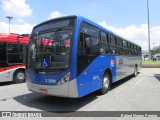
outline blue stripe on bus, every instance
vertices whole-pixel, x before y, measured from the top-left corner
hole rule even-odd
[[[68,70],[64,72],[59,74],[37,74],[29,72],[27,72],[27,74],[29,78],[32,82],[36,84],[47,85],[57,85],[57,83],[70,71]]]

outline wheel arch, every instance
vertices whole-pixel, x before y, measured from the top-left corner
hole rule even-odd
[[[104,72],[103,77],[107,72],[110,76],[111,84],[112,82],[112,72],[110,68],[107,68]]]

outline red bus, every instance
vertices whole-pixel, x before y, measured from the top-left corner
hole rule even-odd
[[[29,41],[29,35],[27,34],[22,34],[22,35],[10,33],[11,34],[1,33],[0,34],[0,82],[4,82],[13,81],[14,83],[18,83],[25,82],[25,71],[26,53]]]

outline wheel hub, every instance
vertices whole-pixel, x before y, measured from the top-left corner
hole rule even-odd
[[[106,76],[103,81],[103,86],[106,90],[108,88],[109,84],[109,80]]]
[[[19,73],[17,76],[18,79],[23,80],[24,78],[24,74],[23,73]]]
[[[137,69],[135,67],[135,76],[137,76]]]

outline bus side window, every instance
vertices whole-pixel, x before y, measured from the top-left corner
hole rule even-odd
[[[107,32],[107,43],[110,43],[110,36]]]
[[[110,44],[105,44],[104,46],[105,54],[109,55],[110,53]]]
[[[90,48],[89,52],[90,50],[90,55],[96,56],[100,54],[100,49],[99,42],[98,38],[94,37],[90,37]],[[103,49],[103,48],[102,47],[102,49]]]
[[[100,42],[99,40],[100,52],[101,54],[105,54],[105,52],[107,48],[106,49],[107,45],[106,47],[107,42],[107,38],[106,33],[101,31],[100,34]]]
[[[110,36],[108,32],[107,34],[107,44],[104,46],[106,46],[105,49],[105,54],[109,54],[107,55],[111,54],[110,49]]]
[[[132,56],[132,50],[129,50],[129,56]]]
[[[122,46],[121,48],[120,46],[119,51],[120,49],[119,53],[120,55],[124,55],[124,51]]]
[[[129,56],[129,51],[126,47],[124,50],[124,54],[125,56]]]
[[[111,50],[111,54],[114,55],[118,55],[118,53],[117,46],[111,45],[111,49],[109,50]]]
[[[114,36],[111,36],[111,41],[109,42],[113,45],[115,45],[115,40]]]
[[[23,45],[19,45],[19,49],[18,46],[18,44],[16,44],[8,43],[7,46],[7,59],[8,57],[7,62],[9,64],[14,64],[23,63],[24,62],[23,59]]]

